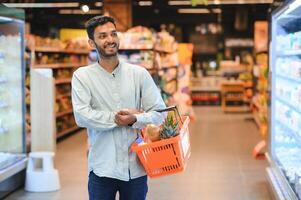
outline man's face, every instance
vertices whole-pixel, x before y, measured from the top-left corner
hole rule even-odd
[[[119,38],[118,38],[116,29],[113,23],[109,22],[103,25],[100,25],[95,28],[94,34],[94,44],[98,51],[101,57],[109,57],[116,56],[118,51],[119,45]],[[92,42],[93,43],[92,39],[90,42]]]

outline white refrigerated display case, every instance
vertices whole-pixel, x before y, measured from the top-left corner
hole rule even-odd
[[[287,3],[272,13],[271,24],[270,62],[270,73],[272,77],[271,98],[271,124],[270,145],[268,157],[270,162],[270,167],[267,168],[267,174],[276,198],[286,200],[301,200],[301,0],[292,0]]]
[[[12,14],[12,10],[8,10],[2,6],[0,9],[0,199],[4,198],[8,193],[20,186],[24,179],[24,170],[26,166],[25,141],[25,97],[24,74],[25,70],[24,55],[24,21],[10,17],[6,17],[4,13]]]

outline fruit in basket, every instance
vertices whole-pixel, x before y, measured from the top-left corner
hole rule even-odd
[[[161,139],[166,139],[177,136],[178,134],[178,128],[179,126],[177,121],[176,121],[174,116],[173,113],[168,113],[168,114],[164,122],[162,129],[160,131],[160,135]]]
[[[152,142],[154,142],[160,140],[160,128],[157,126],[153,124],[148,124],[145,129],[145,135],[148,139],[149,140]]]

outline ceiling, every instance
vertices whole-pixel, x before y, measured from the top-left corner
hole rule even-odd
[[[154,0],[150,1],[144,0],[132,0],[132,13],[133,25],[143,25],[147,26],[158,27],[162,24],[176,24],[182,26],[193,26],[200,23],[215,22],[222,23],[226,26],[232,26],[234,22],[236,14],[240,10],[246,13],[251,21],[258,20],[264,20],[268,19],[268,8],[269,10],[271,0],[208,0],[208,5],[198,5],[193,7],[190,3],[190,1],[180,0]],[[90,0],[64,0],[66,1],[58,0],[4,0],[4,3],[68,3],[73,2],[77,3],[77,7],[51,8],[26,8],[26,20],[32,24],[33,30],[35,29],[42,34],[42,32],[49,33],[49,29],[53,28],[59,28],[63,27],[68,28],[83,28],[86,21],[93,16],[103,13],[103,6],[101,6],[103,0],[96,1]],[[88,4],[91,10],[96,12],[93,14],[83,14],[80,9],[83,4]],[[179,13],[179,9],[200,9],[201,13],[196,14],[190,13]],[[146,2],[147,6],[141,6],[141,2]],[[70,11],[75,12],[79,13],[71,14]],[[185,4],[183,5],[173,5],[175,4]],[[114,2],[118,0],[110,0]],[[65,9],[64,13],[61,12]]]

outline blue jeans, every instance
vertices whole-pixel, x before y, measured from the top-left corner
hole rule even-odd
[[[119,194],[119,199],[122,200],[145,200],[148,189],[147,182],[147,176],[143,176],[135,179],[131,179],[128,181],[124,181],[116,179],[104,177],[100,177],[96,176],[92,170],[89,175],[88,188],[89,196],[89,200],[115,200],[115,197],[118,190]]]

